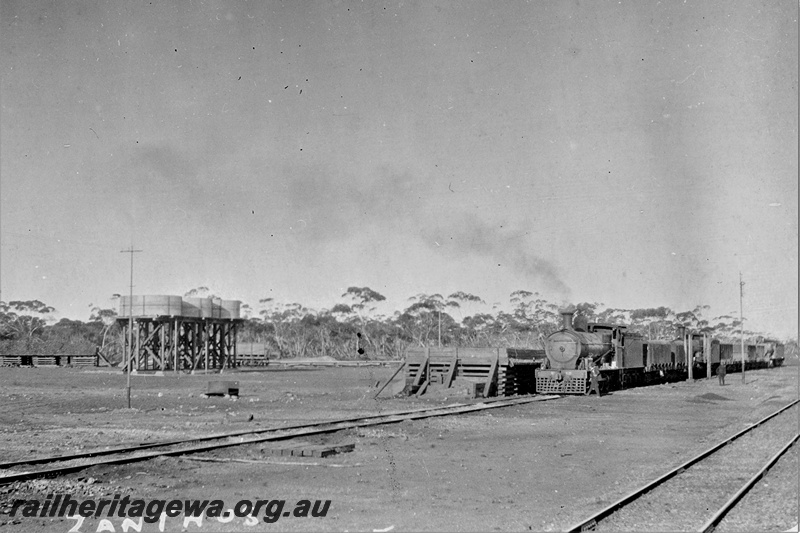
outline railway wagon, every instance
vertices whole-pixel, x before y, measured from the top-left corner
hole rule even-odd
[[[744,358],[742,356],[742,347],[741,343],[733,343],[726,346],[726,352],[731,354],[727,361],[727,367],[728,371],[739,372],[742,368],[742,360],[744,360],[745,370],[768,368],[782,365],[784,360],[783,353],[783,345],[774,341],[765,343],[747,344],[744,345]]]
[[[759,342],[744,344],[745,355],[744,359],[745,365],[745,370],[750,370],[777,367],[782,365],[784,360],[784,345],[775,340],[760,340]],[[716,375],[719,365],[725,363],[728,372],[740,372],[742,367],[742,350],[741,343],[731,342],[722,343],[716,339],[711,339],[710,357],[712,375]],[[706,357],[704,351],[694,351],[694,377],[706,377],[707,372]]]
[[[776,341],[768,340],[764,342],[768,345],[766,355],[772,362],[771,366],[782,366],[785,359],[784,345]]]

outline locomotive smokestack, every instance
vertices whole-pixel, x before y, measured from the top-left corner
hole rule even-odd
[[[575,312],[575,308],[570,307],[570,308],[563,309],[558,312],[561,314],[562,320],[562,329],[571,330],[573,329],[572,319]]]

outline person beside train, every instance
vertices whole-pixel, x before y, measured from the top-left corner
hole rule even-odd
[[[725,385],[726,367],[726,363],[722,359],[717,370],[717,373],[719,380],[720,387]]]
[[[599,398],[601,397],[600,386],[599,388],[600,377],[600,373],[599,369],[597,365],[590,361],[589,364],[590,388],[586,395],[590,395],[594,390]]]

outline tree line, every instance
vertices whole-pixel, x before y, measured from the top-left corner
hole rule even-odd
[[[517,290],[510,294],[506,305],[497,304],[489,305],[479,296],[459,291],[446,296],[439,294],[418,294],[408,299],[405,308],[387,316],[376,312],[377,307],[386,297],[368,287],[350,287],[332,307],[317,310],[295,303],[279,303],[270,298],[261,299],[255,308],[242,304],[243,321],[238,330],[238,342],[243,343],[261,343],[271,357],[285,358],[330,356],[336,359],[401,359],[408,347],[509,347],[543,349],[542,339],[561,328],[559,306],[535,292]],[[111,360],[121,360],[121,342],[116,309],[106,309],[92,305],[88,322],[66,319],[53,320],[55,309],[37,300],[0,302],[0,355],[70,355],[93,354],[98,347]],[[699,306],[691,310],[678,312],[667,307],[632,309],[607,308],[601,303],[582,302],[576,305],[575,326],[588,322],[602,322],[628,325],[629,330],[651,340],[677,338],[681,326],[702,333],[708,333],[724,342],[738,340],[741,322],[731,314],[706,319],[709,306]],[[215,297],[205,286],[186,292],[185,297]],[[756,341],[768,335],[744,328],[747,341]],[[796,348],[796,340],[787,345],[787,354]]]

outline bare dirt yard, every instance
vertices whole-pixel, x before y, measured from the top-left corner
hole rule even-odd
[[[226,508],[241,500],[285,500],[288,511],[300,500],[331,500],[326,517],[280,516],[276,522],[232,517],[184,523],[182,516],[142,526],[141,531],[546,531],[564,529],[726,437],[798,398],[798,366],[748,372],[744,384],[740,374],[730,374],[723,388],[713,379],[618,391],[601,398],[577,396],[477,412],[345,431],[304,439],[312,443],[356,444],[353,451],[324,458],[271,456],[261,445],[246,445],[203,454],[204,458],[245,459],[253,462],[201,462],[188,457],[158,459],[126,465],[95,467],[67,476],[0,487],[0,531],[138,531],[120,518],[101,519],[33,518],[7,515],[15,498],[44,500],[48,494],[68,493],[75,499],[111,499],[115,494],[136,499],[224,500]],[[126,409],[124,375],[112,370],[0,368],[0,447],[5,461],[109,447],[419,408],[465,401],[442,393],[420,398],[373,399],[376,381],[390,377],[393,367],[327,368],[266,368],[262,370],[234,372],[225,375],[133,376],[132,410]],[[764,489],[772,504],[757,520],[766,530],[783,531],[798,524],[798,472],[781,473]],[[231,379],[240,381],[240,398],[202,397],[210,380]],[[781,465],[797,470],[796,448]]]

